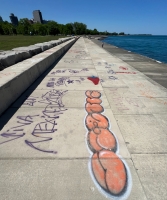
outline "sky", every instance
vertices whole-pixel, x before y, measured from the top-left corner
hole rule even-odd
[[[14,13],[18,18],[30,18],[28,19],[34,18],[32,14],[33,10],[40,10],[42,13],[43,19],[48,20],[53,20],[59,23],[63,24],[77,22],[81,22],[87,25],[87,29],[93,29],[95,28],[99,31],[118,32],[124,32],[127,34],[144,34],[163,35],[167,35],[167,0],[0,0],[0,16],[4,19],[2,20],[10,21],[9,17],[10,13]]]

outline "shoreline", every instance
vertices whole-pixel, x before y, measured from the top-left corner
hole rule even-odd
[[[94,43],[102,48],[102,43],[104,43],[103,49],[104,49],[111,54],[116,57],[117,57],[123,61],[136,69],[145,75],[150,78],[157,83],[166,88],[167,88],[167,64],[162,62],[136,53],[110,44],[104,42],[100,40],[95,39],[91,39]]]

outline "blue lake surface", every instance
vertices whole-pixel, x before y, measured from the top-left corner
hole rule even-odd
[[[107,43],[124,49],[140,54],[151,58],[161,62],[167,63],[167,36],[109,36],[109,37],[103,40],[103,41]]]

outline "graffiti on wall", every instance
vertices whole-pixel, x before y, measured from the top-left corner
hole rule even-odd
[[[23,116],[16,116],[16,123],[11,127],[7,130],[2,132],[0,135],[0,145],[22,138],[27,136],[26,130],[27,128],[31,130],[32,130],[30,134],[32,139],[24,139],[24,143],[30,147],[36,150],[47,153],[57,153],[57,151],[48,149],[42,148],[42,144],[48,142],[53,139],[52,136],[57,130],[57,121],[62,114],[67,110],[64,105],[62,101],[63,96],[67,93],[67,89],[66,91],[56,90],[52,90],[47,92],[40,97],[41,98],[31,96],[26,99],[23,104],[24,106],[31,107],[37,102],[42,105],[43,104],[45,105],[42,109],[39,114],[35,115],[27,114]]]
[[[110,129],[110,122],[108,118],[104,114],[103,116],[104,109],[101,104],[102,102],[101,98],[101,93],[97,91],[86,91],[86,100],[85,109],[87,113],[85,120],[85,124],[88,131],[87,136],[87,145],[91,152],[90,165],[90,171],[92,178],[95,183],[97,187],[103,194],[109,198],[116,199],[126,199],[130,193],[131,189],[131,174],[127,164],[118,154],[118,149],[119,147],[117,139]]]

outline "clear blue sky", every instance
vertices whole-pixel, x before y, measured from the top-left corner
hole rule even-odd
[[[32,18],[32,10],[40,10],[42,13],[43,19],[48,20],[53,20],[59,23],[65,24],[71,22],[81,22],[86,24],[88,29],[92,29],[96,28],[100,31],[117,32],[123,32],[132,34],[139,33],[150,33],[156,35],[167,35],[167,0],[0,0],[0,16],[5,20],[9,21],[9,14],[13,13],[19,18]]]

